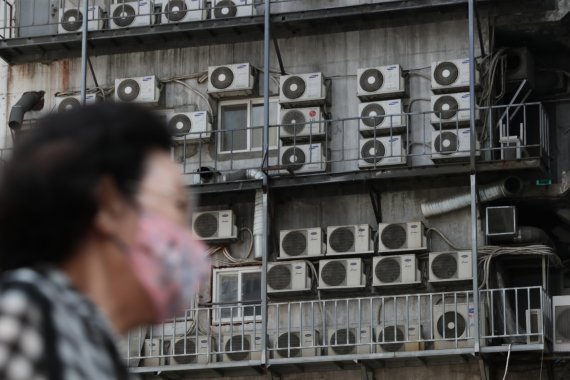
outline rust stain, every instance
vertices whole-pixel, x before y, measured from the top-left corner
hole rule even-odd
[[[70,73],[69,60],[66,59],[62,61],[61,73],[62,77],[61,82],[61,89],[64,91],[68,89],[69,88],[69,84],[70,78],[69,79]]]

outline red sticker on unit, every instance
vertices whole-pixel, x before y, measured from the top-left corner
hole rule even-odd
[[[316,117],[317,113],[315,110],[311,110],[309,113],[309,116],[312,117]]]

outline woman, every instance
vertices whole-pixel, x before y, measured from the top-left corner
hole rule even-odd
[[[194,240],[186,227],[188,216],[187,198],[178,169],[169,157],[170,137],[163,122],[150,111],[131,105],[100,104],[50,116],[23,138],[0,178],[0,267],[3,272],[0,283],[0,379],[123,379],[128,377],[128,372],[115,348],[113,336],[143,324],[156,323],[186,307],[194,288],[208,267],[202,247]]]

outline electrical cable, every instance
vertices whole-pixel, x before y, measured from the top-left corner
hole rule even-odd
[[[428,228],[426,232],[428,236],[430,239],[430,244],[431,242],[431,238],[430,234],[433,232],[435,233],[451,248],[458,251],[467,250],[471,249],[469,248],[460,248],[444,235],[439,229],[435,228]],[[431,252],[431,243],[429,247],[429,248]]]
[[[507,357],[506,362],[505,370],[503,378],[503,380],[506,380],[506,375],[507,377],[509,363],[511,351],[511,344],[509,344]]]

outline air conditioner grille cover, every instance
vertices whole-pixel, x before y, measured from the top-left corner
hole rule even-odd
[[[375,139],[371,139],[362,145],[361,152],[361,157],[366,163],[373,164],[381,162],[385,156],[386,152],[386,149],[384,145],[381,141]]]
[[[58,107],[58,112],[61,112],[68,111],[81,106],[81,102],[76,98],[71,97],[67,97],[61,101]]]
[[[355,242],[354,229],[349,227],[344,227],[342,228],[338,228],[333,231],[329,237],[329,243],[331,247],[334,251],[339,253],[344,252],[348,252],[352,250],[354,246]]]
[[[564,341],[570,341],[570,306],[566,306],[562,307],[558,306],[556,308],[556,327],[555,325],[556,333],[556,338],[560,337],[564,339]]]
[[[391,249],[397,249],[402,247],[405,245],[407,238],[407,232],[405,226],[398,224],[392,224],[385,227],[382,232],[380,237],[383,244],[386,248]]]
[[[174,354],[177,355],[175,359],[178,364],[188,364],[196,362],[197,357],[195,354],[197,350],[196,342],[192,339],[179,339],[174,346]],[[186,355],[184,356],[177,356],[179,355]]]
[[[374,92],[379,90],[382,86],[384,82],[384,78],[382,73],[379,70],[371,68],[373,69],[368,69],[363,72],[360,78],[360,85],[362,89],[368,92]]]
[[[245,360],[249,356],[249,352],[246,352],[251,350],[251,346],[248,337],[243,337],[240,335],[236,335],[228,339],[225,345],[225,350],[227,357],[234,361],[240,361]],[[244,352],[230,352],[232,351],[246,351]]]
[[[164,10],[166,18],[171,21],[176,22],[182,20],[186,15],[187,11],[187,7],[185,1],[181,0],[169,0]]]
[[[66,31],[72,32],[77,31],[81,28],[83,21],[83,15],[79,10],[75,9],[67,9],[64,13],[61,20],[62,28]]]
[[[384,283],[393,283],[397,281],[400,277],[401,273],[401,265],[399,261],[395,258],[387,258],[382,260],[376,265],[375,270],[375,274],[378,280],[382,281]]]
[[[218,218],[214,214],[208,213],[201,213],[196,219],[194,224],[194,228],[197,235],[201,237],[214,237],[218,230]]]
[[[228,0],[223,0],[218,2],[214,10],[214,14],[215,18],[224,18],[235,17],[237,14],[237,9],[236,5],[234,1]]]
[[[300,231],[293,231],[286,234],[282,241],[282,247],[286,254],[290,256],[298,256],[302,254],[306,251],[307,247],[307,239],[304,233]]]
[[[288,170],[292,171],[296,171],[302,168],[306,160],[305,154],[301,148],[295,147],[291,147],[286,149],[282,156],[282,163]]]
[[[321,271],[321,276],[323,281],[329,286],[337,286],[341,285],[345,280],[347,275],[347,271],[345,266],[342,262],[336,261],[332,261],[325,264]]]
[[[330,341],[331,347],[336,354],[343,355],[350,354],[354,350],[356,342],[356,337],[353,331],[345,329],[339,329],[332,334]],[[333,346],[337,344],[339,346]]]
[[[461,314],[454,311],[449,311],[440,316],[437,322],[437,329],[440,336],[446,339],[454,338],[458,338],[464,335],[467,327],[467,322]],[[451,309],[454,306],[450,306]]]
[[[443,279],[448,279],[453,278],[456,274],[458,269],[458,265],[456,257],[452,254],[443,253],[436,256],[433,260],[431,266],[432,271],[438,278]]]
[[[457,67],[454,63],[450,62],[440,62],[436,67],[434,71],[434,78],[437,83],[442,86],[448,86],[453,84],[457,80],[459,75],[459,71]]]
[[[303,113],[298,110],[294,109],[286,112],[282,119],[283,129],[290,135],[297,135],[301,133],[306,126],[307,121]]]
[[[453,118],[456,116],[459,109],[459,105],[456,99],[452,96],[442,96],[437,99],[434,104],[433,111],[437,117],[444,120],[448,120]]]
[[[119,85],[117,90],[117,94],[120,100],[127,102],[132,101],[138,97],[140,93],[140,87],[137,81],[133,79],[126,79],[121,81]]]
[[[291,284],[291,271],[289,266],[285,265],[276,265],[269,269],[267,279],[270,287],[276,290],[280,290],[287,289]]]
[[[113,21],[117,26],[122,27],[126,27],[132,24],[136,17],[136,12],[132,5],[124,4],[115,9],[113,13]]]
[[[370,103],[363,108],[360,117],[364,119],[362,119],[362,123],[368,127],[376,127],[380,125],[384,122],[384,116],[386,113],[385,109],[378,103]]]
[[[169,120],[168,126],[172,135],[176,137],[181,137],[186,135],[191,132],[192,124],[191,119],[187,115],[183,114],[177,114]]]
[[[459,149],[459,141],[456,133],[449,131],[444,131],[437,135],[434,141],[433,145],[437,153],[444,154],[449,154],[457,152]]]
[[[387,326],[379,333],[379,342],[395,342],[393,343],[380,343],[380,345],[384,351],[390,352],[394,352],[398,351],[402,348],[404,343],[402,343],[405,339],[405,334],[401,329],[396,326]]]
[[[305,81],[301,77],[297,76],[291,76],[285,80],[283,84],[282,89],[286,97],[290,99],[298,99],[304,94],[306,87]]]
[[[301,350],[297,348],[301,346],[301,341],[299,335],[296,333],[284,333],[280,334],[277,340],[277,348],[281,348],[280,350],[276,350],[281,357],[300,357]]]
[[[217,89],[222,90],[228,88],[232,84],[234,79],[234,75],[231,69],[225,66],[220,66],[213,70],[210,80],[213,86]]]

